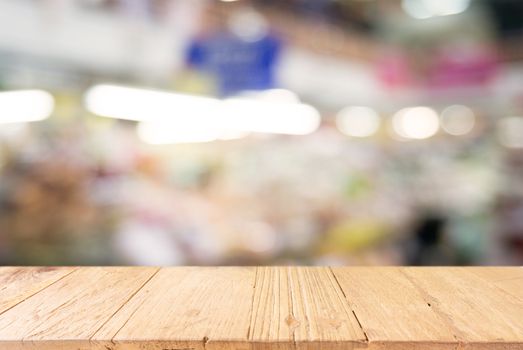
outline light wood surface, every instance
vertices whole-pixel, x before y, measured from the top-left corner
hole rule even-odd
[[[2,313],[45,288],[74,271],[74,268],[34,267],[21,268],[15,267],[3,267],[0,274],[0,313]]]
[[[27,267],[0,267],[0,350],[199,350],[340,349],[437,350],[442,349],[465,350],[523,350],[523,267],[452,268],[356,267],[79,267],[48,268]]]

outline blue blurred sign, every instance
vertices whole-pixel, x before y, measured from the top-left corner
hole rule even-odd
[[[228,33],[222,33],[194,40],[188,49],[188,63],[198,68],[209,72],[217,78],[221,95],[229,95],[242,90],[259,90],[274,87],[274,67],[279,54],[281,45],[279,40],[274,35],[268,35],[254,42],[249,42]]]

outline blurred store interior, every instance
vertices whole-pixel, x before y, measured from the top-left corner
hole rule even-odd
[[[523,265],[523,0],[93,0],[0,0],[0,265]]]

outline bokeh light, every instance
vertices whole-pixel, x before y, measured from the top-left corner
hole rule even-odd
[[[343,109],[337,114],[336,121],[337,126],[340,131],[349,136],[358,137],[367,137],[376,133],[379,128],[381,120],[377,112],[373,108],[362,106],[351,106]]]
[[[444,109],[441,114],[441,128],[449,134],[457,136],[467,134],[472,131],[475,125],[476,117],[472,109],[466,106],[462,105],[453,105]]]
[[[505,146],[509,148],[523,148],[523,117],[517,116],[513,116],[509,117],[506,117],[499,120],[497,125],[498,131],[498,135],[500,143]]]
[[[392,122],[394,131],[400,136],[409,139],[426,139],[436,134],[439,128],[439,119],[437,114],[432,108],[420,106],[418,107],[412,107],[403,109],[394,114]]]

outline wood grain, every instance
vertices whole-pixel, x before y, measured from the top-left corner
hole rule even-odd
[[[423,293],[407,279],[400,269],[395,267],[387,268],[358,267],[356,268],[333,268],[334,273],[348,300],[368,338],[370,347],[378,349],[409,349],[414,343],[416,349],[455,349],[457,340],[450,325],[436,313]]]
[[[329,268],[321,267],[260,267],[257,272],[256,285],[250,329],[250,341],[258,348],[280,348],[317,349],[320,342],[325,347],[332,349],[338,348],[349,349],[360,346],[365,342],[365,336],[357,321],[333,275]]]
[[[523,301],[523,268],[499,267],[480,267],[476,268],[470,268],[465,270],[478,276],[489,283],[503,290],[507,293]]]
[[[78,269],[52,285],[22,302],[0,316],[0,349],[36,348],[61,349],[90,349],[90,338],[138,290],[144,285],[157,269],[153,268],[121,268],[111,267],[105,268],[88,267]]]
[[[303,350],[369,349],[374,350],[523,350],[523,268],[493,268],[303,267],[183,267],[156,268],[134,267],[26,268],[0,267],[0,350]]]
[[[0,314],[40,291],[50,285],[72,272],[75,268],[63,267],[0,267]]]
[[[409,268],[401,269],[409,279],[416,285],[435,311],[452,327],[460,342],[471,347],[480,348],[488,344],[489,348],[503,349],[517,345],[521,350],[523,342],[523,303],[518,299],[513,297],[462,268],[436,268],[430,269],[430,273],[425,270]]]
[[[292,291],[293,313],[300,324],[295,331],[295,341],[298,348],[316,349],[320,342],[330,349],[344,348],[349,349],[357,347],[366,340],[365,335],[345,298],[330,269],[323,267],[316,268],[293,268],[289,269],[290,279],[290,286]]]
[[[247,337],[255,276],[255,268],[241,268],[190,267],[186,268],[164,268],[123,308],[92,338],[96,341],[112,340],[116,349],[143,349],[146,343],[153,339],[161,349],[204,349],[248,349]]]

